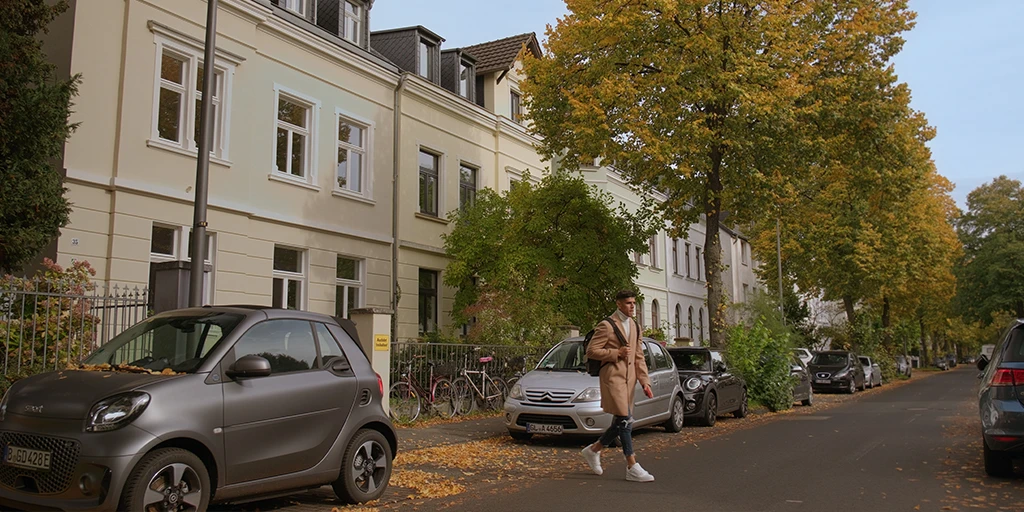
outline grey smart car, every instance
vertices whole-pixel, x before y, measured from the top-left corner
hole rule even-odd
[[[132,327],[95,351],[78,368],[42,374],[17,381],[0,402],[0,504],[19,509],[204,511],[211,502],[236,502],[330,484],[343,501],[362,502],[378,498],[387,487],[397,446],[396,433],[382,407],[382,384],[358,344],[354,323],[317,314],[249,306],[226,306],[184,309],[155,315]]]

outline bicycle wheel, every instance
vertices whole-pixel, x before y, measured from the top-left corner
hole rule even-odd
[[[420,411],[420,400],[417,392],[406,382],[397,382],[389,389],[389,413],[393,421],[401,423],[408,423],[416,420]]]
[[[476,408],[476,402],[473,388],[465,377],[459,377],[453,381],[453,392],[456,414],[464,415],[473,412]]]
[[[441,417],[446,418],[452,418],[457,412],[454,388],[452,382],[443,378],[438,380],[433,384],[431,406],[433,411]]]
[[[490,410],[501,410],[504,405],[505,398],[508,394],[508,390],[504,381],[493,377],[489,377],[484,404],[485,409]]]

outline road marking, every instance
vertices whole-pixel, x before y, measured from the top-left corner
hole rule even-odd
[[[801,504],[804,502],[800,500],[786,500],[786,503],[792,503]]]
[[[788,416],[781,419],[792,421],[821,421],[831,419],[831,416],[811,416]]]

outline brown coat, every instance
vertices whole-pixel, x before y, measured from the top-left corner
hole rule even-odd
[[[635,320],[629,319],[631,325],[629,334],[626,338],[631,347],[632,360],[618,359],[618,350],[622,345],[608,322],[603,320],[597,326],[587,349],[587,358],[606,362],[600,372],[601,407],[604,411],[617,416],[626,416],[631,414],[634,402],[634,394],[637,381],[646,386],[650,385],[647,366],[640,343],[640,328]],[[617,323],[620,331],[625,335],[622,324],[616,315],[611,315],[612,320]]]

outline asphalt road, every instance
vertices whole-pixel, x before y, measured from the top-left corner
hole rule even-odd
[[[1001,481],[987,478],[982,471],[975,398],[977,370],[964,364],[956,369],[871,393],[809,414],[791,414],[725,435],[679,446],[640,445],[637,455],[641,464],[657,478],[650,484],[624,481],[625,464],[619,452],[603,454],[604,476],[592,475],[578,457],[560,457],[551,463],[565,466],[563,476],[539,479],[506,492],[462,495],[453,508],[490,511],[603,510],[768,511],[875,510],[966,510],[970,508],[1024,510],[1024,482],[1018,469],[1018,478]]]

